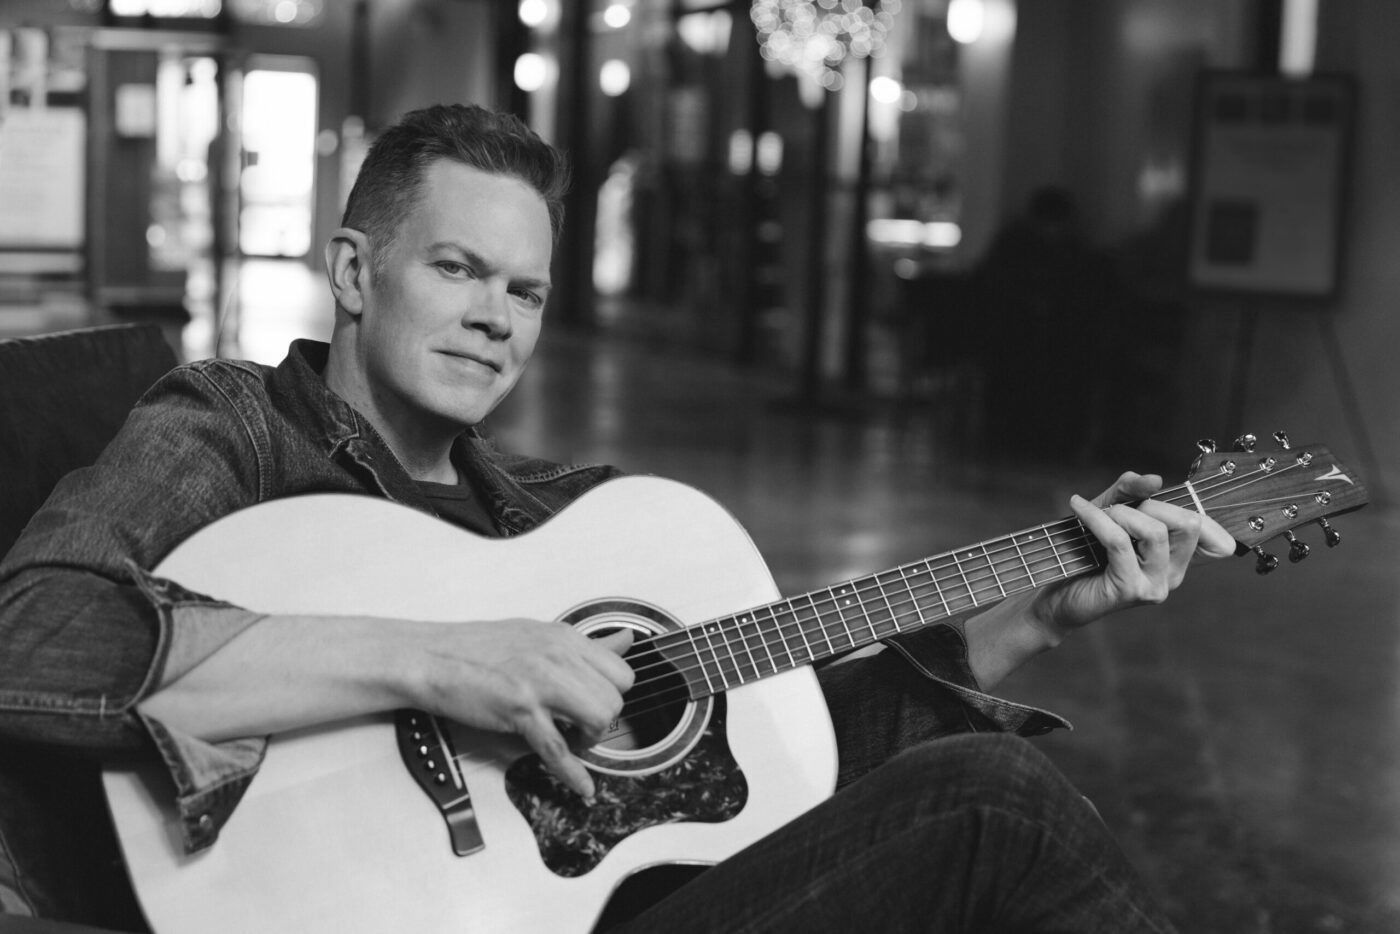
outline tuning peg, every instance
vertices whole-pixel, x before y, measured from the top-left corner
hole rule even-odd
[[[1291,450],[1289,439],[1285,431],[1280,430],[1273,433],[1273,438],[1283,450]]]
[[[1207,454],[1215,453],[1217,449],[1216,442],[1212,439],[1201,439],[1195,444],[1202,453]]]
[[[1256,545],[1251,550],[1259,557],[1256,566],[1256,572],[1262,575],[1270,573],[1279,566],[1279,561],[1277,557],[1269,553],[1264,552],[1261,547]]]
[[[1297,563],[1305,559],[1310,553],[1310,547],[1304,542],[1297,539],[1292,531],[1285,532],[1285,537],[1290,546],[1289,553],[1290,562]]]
[[[1329,524],[1325,517],[1316,520],[1318,525],[1323,529],[1326,543],[1329,547],[1335,547],[1341,543],[1341,536],[1339,532]]]
[[[1245,433],[1234,440],[1234,449],[1238,451],[1249,453],[1254,452],[1257,442],[1257,437],[1249,433]]]

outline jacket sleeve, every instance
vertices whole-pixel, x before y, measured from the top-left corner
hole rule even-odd
[[[962,617],[934,624],[910,634],[884,640],[887,646],[897,652],[922,675],[948,692],[965,706],[981,716],[976,720],[994,729],[1024,736],[1042,735],[1058,728],[1070,728],[1069,722],[1054,713],[984,693],[977,683],[969,664],[966,637]]]
[[[64,478],[0,566],[0,737],[106,761],[150,752],[152,741],[170,771],[186,821],[186,846],[207,844],[259,764],[265,740],[257,738],[213,745],[177,734],[135,711],[140,701],[199,662],[259,618],[257,614],[194,594],[148,573],[185,537],[217,518],[262,499],[268,449],[266,426],[254,406],[240,402],[229,378],[196,366],[179,368],[160,381],[134,409],[123,429],[94,464]]]

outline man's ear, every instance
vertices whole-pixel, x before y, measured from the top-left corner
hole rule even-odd
[[[370,266],[370,251],[367,237],[362,231],[344,227],[335,229],[325,247],[325,262],[329,285],[338,305],[351,315],[360,315],[364,306],[364,294],[369,284]]]

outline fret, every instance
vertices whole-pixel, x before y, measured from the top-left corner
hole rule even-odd
[[[954,553],[950,555],[953,561],[953,568],[958,578],[949,577],[942,580],[949,585],[945,592],[945,599],[951,610],[950,614],[973,608],[978,605],[974,589],[964,569],[962,560]],[[959,582],[964,593],[958,593]],[[971,553],[967,553],[969,560],[975,556]]]
[[[1049,535],[1066,577],[1100,566],[1098,555],[1092,547],[1086,531],[1082,525],[1076,524]]]
[[[753,625],[755,622],[752,616],[742,616],[734,618],[736,635],[752,672],[751,677],[743,672],[742,666],[737,664],[738,659],[736,655],[736,666],[739,672],[741,683],[746,683],[762,676],[757,661],[751,651],[748,638],[745,634],[743,628],[746,622]]]
[[[787,667],[792,668],[801,664],[793,654],[785,628],[785,624],[780,623],[776,630],[782,650],[787,654]],[[801,619],[795,604],[790,599],[787,604],[795,629],[800,633],[802,626]]]
[[[1059,549],[1058,543],[1046,527],[1042,531],[1055,561],[1058,566],[1061,577],[1067,577],[1071,576],[1071,572],[1065,565]]]
[[[889,616],[888,627],[886,631],[882,632],[875,620],[871,620],[871,630],[876,639],[900,633],[899,614],[891,602],[883,581],[881,579],[882,575],[888,576],[900,572],[896,571],[883,573],[874,575],[873,579],[884,607]],[[903,583],[902,573],[898,582]]]
[[[852,590],[851,583],[840,585],[840,591],[832,588],[827,591],[832,594],[834,606],[836,610],[838,623],[843,627],[847,627],[843,603],[850,606]],[[836,649],[833,643],[825,621],[822,622],[821,633],[827,644],[829,655],[836,655]]]
[[[925,618],[922,605],[918,595],[910,583],[906,568],[902,566],[898,570],[901,576],[902,582],[907,592],[909,593],[914,611],[918,618],[918,628],[922,628],[928,624],[928,620]],[[934,585],[935,593],[938,593],[936,585]]]
[[[840,591],[846,595],[842,606],[838,608],[840,630],[836,633],[838,640],[843,630],[848,636],[848,645],[839,649],[833,646],[833,654],[839,651],[845,651],[854,646],[854,639],[850,638],[851,626],[865,630],[874,630],[870,611],[872,578],[863,578],[843,585]],[[852,623],[845,614],[848,609],[859,614],[860,618]]]
[[[807,625],[799,616],[797,630],[807,654],[806,662],[815,661],[816,656],[806,635]],[[814,622],[819,626],[823,625],[822,620],[822,613],[811,593],[805,595],[810,605],[813,615],[810,622]]]
[[[779,666],[772,654],[766,632],[755,616],[755,628],[759,636],[760,644],[767,659],[770,670],[769,674],[779,671]],[[781,642],[782,635],[782,623],[778,620],[773,604],[763,608],[768,612],[770,620],[774,623],[772,630],[778,637]]]
[[[1004,596],[1020,592],[1035,585],[1032,578],[1012,539],[1003,538],[990,543],[992,547],[989,553],[998,584]],[[983,551],[988,551],[986,543]]]
[[[1023,555],[1029,555],[1028,568],[1033,581],[1043,583],[1064,578],[1068,575],[1047,528],[1042,526],[1022,533],[1018,533],[1017,540]]]
[[[1007,595],[1006,590],[997,571],[986,543],[981,543],[980,547],[994,583],[1000,592],[1000,596],[1004,599]]]
[[[1022,547],[1022,541],[1029,542],[1032,536],[1027,534],[1023,536],[1012,536],[1010,540],[1016,552],[1017,557],[1024,570],[1025,575],[1029,582],[1030,588],[1033,589],[1038,586],[1034,573],[1031,566],[1026,560],[1025,553]]]
[[[933,566],[932,561],[939,559],[931,559],[923,562],[929,579],[929,583],[942,606],[944,617],[951,617],[953,612],[942,589],[939,586],[938,579]]]
[[[701,629],[715,664],[717,675],[722,684],[723,689],[727,690],[731,685],[725,674],[723,662],[713,642],[712,631],[717,625],[713,620],[702,625]]]
[[[707,694],[712,695],[717,693],[695,639],[696,630],[703,627],[698,626],[694,627],[687,627],[684,632],[691,644],[692,654],[696,661],[696,665],[705,681]]]
[[[937,582],[930,559],[914,565],[909,565],[902,569],[906,586],[911,594],[922,624],[930,620],[924,616],[925,612],[936,618],[945,617],[952,614]]]
[[[855,639],[838,601],[836,627],[829,628],[825,623],[822,627],[822,634],[825,639],[830,654],[834,655],[847,650],[855,645]],[[841,593],[860,592],[860,582],[857,581],[842,585]],[[838,642],[843,632],[849,644],[843,648],[838,648]],[[832,629],[836,629],[835,634],[838,640],[834,642]]]

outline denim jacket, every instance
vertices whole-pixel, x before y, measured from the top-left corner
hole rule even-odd
[[[364,417],[327,388],[320,377],[327,355],[326,344],[299,340],[276,369],[247,362],[209,359],[179,367],[162,379],[138,404],[121,432],[94,465],[65,477],[0,566],[0,750],[105,761],[157,751],[170,773],[187,851],[209,847],[257,771],[267,742],[260,736],[212,744],[183,734],[136,710],[138,702],[185,673],[260,617],[251,611],[200,596],[149,573],[180,541],[224,515],[256,503],[310,492],[345,492],[379,496],[431,513],[432,507],[380,436]],[[562,465],[500,453],[472,429],[455,443],[453,459],[480,490],[502,534],[513,535],[533,528],[595,484],[620,474],[612,467]],[[979,692],[966,663],[966,645],[958,624],[945,624],[896,640],[900,653],[997,728],[1033,735],[1064,724],[1055,716]],[[23,874],[6,811],[0,809],[0,914],[8,878]],[[6,795],[6,765],[0,765],[0,796]]]

